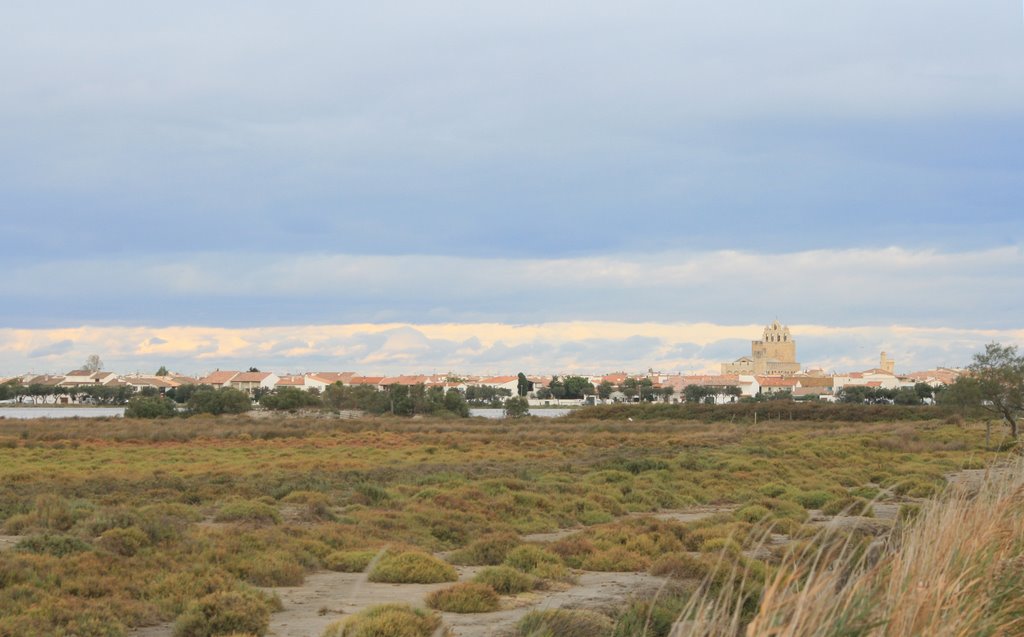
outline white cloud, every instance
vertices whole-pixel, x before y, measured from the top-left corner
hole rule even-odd
[[[251,325],[266,322],[317,323],[328,317],[339,322],[456,322],[548,323],[557,321],[758,322],[777,316],[819,325],[902,324],[972,328],[1016,328],[1024,311],[1024,250],[1015,246],[965,252],[947,252],[899,248],[820,250],[773,254],[735,251],[653,253],[553,259],[517,259],[416,255],[392,256],[321,254],[180,256],[176,258],[56,262],[15,267],[4,292],[17,307],[60,303],[64,322],[185,323],[200,312],[222,325]],[[276,308],[277,314],[272,322],[248,310],[252,306]]]
[[[367,373],[454,371],[469,373],[530,372],[573,372],[594,373],[618,370],[643,371],[651,367],[666,372],[716,371],[719,363],[749,353],[749,341],[760,336],[761,325],[592,322],[580,321],[523,325],[488,323],[444,324],[364,324],[273,326],[246,328],[186,327],[87,327],[51,330],[0,329],[0,373],[7,375],[26,372],[61,372],[78,366],[89,354],[98,353],[113,371],[156,370],[161,364],[183,372],[200,373],[216,368],[245,368],[252,365],[277,371],[352,370]],[[840,327],[796,324],[790,326],[797,340],[799,357],[805,366],[840,371],[864,369],[875,365],[881,349],[896,359],[902,372],[931,367],[963,365],[989,341],[1024,344],[1024,330],[979,330],[901,326]]]

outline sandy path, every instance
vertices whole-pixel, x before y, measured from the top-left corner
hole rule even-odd
[[[0,535],[0,551],[13,549],[16,544],[23,538],[23,536],[11,535]]]
[[[319,635],[332,622],[377,604],[397,602],[423,607],[424,597],[430,592],[450,585],[380,584],[365,581],[365,575],[328,572],[318,572],[307,577],[305,585],[298,587],[265,589],[277,593],[284,604],[284,610],[272,616],[268,635],[276,637],[306,637]],[[481,614],[465,614],[443,613],[445,624],[450,627],[455,637],[492,637],[512,630],[517,622],[531,610],[563,607],[600,609],[620,604],[631,596],[650,594],[663,584],[665,579],[641,573],[600,573],[586,572],[581,574],[577,584],[560,591],[543,591],[503,599],[504,610]],[[481,567],[459,568],[461,581],[469,580]]]

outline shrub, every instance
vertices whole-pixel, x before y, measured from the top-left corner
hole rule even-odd
[[[794,500],[806,509],[820,509],[836,496],[832,494],[824,491],[805,491],[795,495]]]
[[[523,617],[517,626],[517,634],[521,637],[594,637],[610,634],[614,627],[614,622],[608,617],[597,612],[582,610],[557,610],[532,611]]]
[[[228,503],[221,507],[213,519],[219,522],[245,522],[278,524],[281,520],[281,516],[275,507],[261,502],[241,500]]]
[[[271,587],[276,586],[297,586],[303,583],[305,571],[303,567],[291,553],[284,551],[272,551],[239,559],[233,569],[243,578],[250,583],[259,586]]]
[[[711,570],[708,564],[700,559],[685,553],[677,553],[663,556],[653,563],[649,570],[652,575],[668,577],[684,580],[689,579],[703,580]]]
[[[81,539],[71,536],[51,534],[29,536],[19,541],[15,548],[19,551],[31,553],[52,555],[58,557],[89,551],[92,547]]]
[[[597,552],[584,559],[582,567],[584,570],[608,572],[637,572],[646,570],[649,565],[649,560],[645,557],[620,546],[616,546],[607,550]]]
[[[857,516],[873,517],[874,513],[870,503],[865,498],[848,496],[834,500],[830,502],[822,508],[823,515],[837,515],[841,513],[846,515]]]
[[[732,539],[728,538],[711,538],[703,542],[700,548],[700,552],[711,553],[722,551],[730,555],[739,555],[741,552],[741,547],[739,543]]]
[[[497,592],[501,594],[515,594],[532,590],[536,585],[536,579],[532,576],[508,566],[496,566],[483,569],[474,577],[472,581],[489,585]]]
[[[447,612],[462,613],[478,613],[491,612],[498,609],[499,603],[499,597],[497,593],[490,585],[478,582],[462,582],[447,588],[438,590],[427,595],[425,602],[428,607]]]
[[[393,555],[386,555],[376,566],[369,575],[369,580],[375,582],[398,583],[437,583],[454,581],[458,580],[458,574],[451,565],[431,555],[417,552],[406,552]]]
[[[152,397],[138,396],[129,399],[124,415],[125,418],[136,418],[145,419],[168,418],[176,415],[176,407],[174,401],[158,396]]]
[[[208,595],[190,604],[186,610],[176,621],[174,627],[174,637],[209,637],[242,633],[261,636],[265,634],[269,625],[270,607],[266,599],[254,591],[220,591]]]
[[[638,600],[631,603],[617,619],[612,637],[667,637],[670,633],[673,625],[683,612],[686,606],[686,599],[680,594],[667,594],[659,596],[655,601]]]
[[[448,557],[448,561],[454,564],[465,565],[497,565],[503,562],[510,551],[520,544],[518,537],[513,534],[498,534],[481,538],[461,549],[455,551]]]
[[[529,573],[533,572],[538,565],[546,563],[558,564],[562,564],[561,559],[553,553],[535,545],[522,545],[509,552],[505,560],[505,564],[522,571]]]
[[[322,635],[322,637],[430,637],[436,633],[441,625],[441,619],[437,614],[421,609],[416,609],[404,604],[386,604],[369,608],[347,619],[331,624]]]
[[[737,519],[750,523],[757,523],[769,517],[771,513],[767,507],[757,504],[750,504],[739,509],[734,514]]]
[[[149,544],[149,536],[137,527],[131,526],[126,528],[113,528],[106,531],[101,535],[97,542],[100,547],[113,553],[128,557],[134,556],[141,548]]]
[[[335,571],[352,573],[363,572],[378,553],[378,551],[337,551],[331,553],[324,558],[324,565],[327,569]]]

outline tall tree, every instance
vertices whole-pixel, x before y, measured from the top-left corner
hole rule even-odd
[[[523,397],[527,396],[531,388],[531,384],[524,373],[520,372],[518,375],[517,386],[517,392],[518,396]]]
[[[84,370],[94,373],[101,371],[103,368],[103,362],[97,354],[90,354],[83,365]]]
[[[983,408],[1002,417],[1009,427],[1013,438],[1017,439],[1019,435],[1018,419],[1024,410],[1024,356],[1019,355],[1016,346],[1006,346],[996,343],[992,343],[986,346],[985,351],[974,355],[974,362],[967,368],[972,376],[976,380]]]
[[[160,366],[160,368],[156,371],[155,375],[160,377],[169,375],[169,372],[165,366]]]

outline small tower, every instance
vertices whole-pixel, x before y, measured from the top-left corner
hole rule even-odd
[[[895,366],[895,360],[889,359],[886,352],[882,350],[880,357],[880,363],[879,368],[888,373],[894,374]]]

